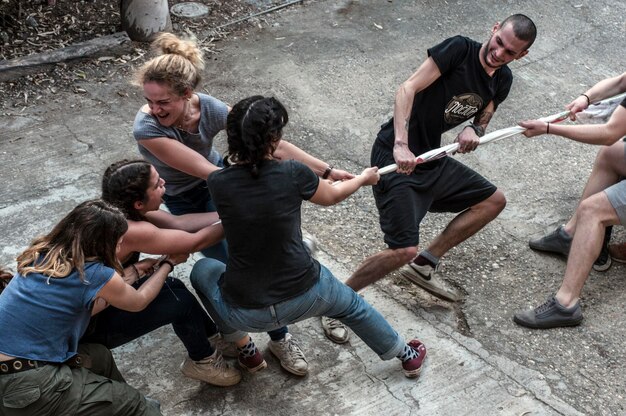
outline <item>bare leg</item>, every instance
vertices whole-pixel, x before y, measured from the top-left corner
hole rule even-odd
[[[355,291],[358,291],[379,280],[391,272],[406,264],[416,256],[417,252],[417,247],[407,247],[409,248],[391,249],[386,249],[365,259],[351,276],[345,283]]]
[[[581,202],[590,196],[600,192],[619,181],[620,177],[626,176],[626,170],[624,142],[621,140],[610,146],[601,148],[596,158],[592,171],[586,184],[581,197]],[[565,225],[564,229],[571,237],[575,234],[577,226],[577,216],[576,212]]]
[[[504,208],[506,204],[506,200],[503,193],[498,189],[491,197],[472,207],[456,216],[448,225],[440,235],[435,238],[428,247],[427,250],[435,256],[440,257],[444,255],[449,250],[473,235],[498,216],[498,215]]]
[[[599,254],[603,243],[605,227],[612,225],[616,225],[620,223],[618,216],[604,192],[600,192],[585,199],[580,203],[575,215],[577,227],[577,231],[574,235],[563,282],[556,295],[557,300],[564,306],[568,307],[572,306],[578,301],[583,287],[587,279],[592,266]]]

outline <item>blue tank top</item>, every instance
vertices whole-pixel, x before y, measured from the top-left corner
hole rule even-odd
[[[85,268],[85,278],[82,282],[76,269],[65,278],[50,278],[44,274],[32,273],[25,277],[17,273],[0,296],[0,352],[10,356],[42,361],[63,362],[76,354],[79,340],[86,329],[89,322],[94,299],[99,290],[113,277],[114,270],[99,263],[86,263]]]

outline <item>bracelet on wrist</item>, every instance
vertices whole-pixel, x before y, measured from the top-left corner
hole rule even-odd
[[[584,93],[580,95],[583,96],[586,98],[587,102],[587,106],[591,105],[591,102],[589,96],[587,94]]]
[[[329,164],[325,170],[322,175],[322,179],[327,179],[332,171],[333,169],[334,168],[330,165]]]
[[[167,259],[163,259],[159,264],[159,268],[160,267],[164,264],[168,264],[170,266],[171,270],[172,271],[173,271],[175,267],[174,263]]]
[[[408,146],[408,143],[400,141],[395,141],[394,143],[394,147],[395,145],[402,146]]]
[[[550,130],[550,122],[547,122],[546,125],[546,134],[549,134]]]
[[[464,127],[468,127],[472,129],[476,134],[476,135],[480,137],[480,136],[484,135],[484,132],[481,126],[476,125],[472,123],[471,123]]]

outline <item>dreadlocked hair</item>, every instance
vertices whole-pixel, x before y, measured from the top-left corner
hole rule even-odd
[[[121,275],[123,271],[121,265],[116,256],[117,243],[127,230],[128,224],[121,211],[103,200],[97,199],[83,202],[76,207],[57,224],[49,234],[36,238],[26,250],[17,257],[18,266],[17,270],[23,276],[33,273],[39,273],[52,277],[67,277],[75,268],[79,273],[80,279],[84,281],[84,267],[85,261],[100,261],[105,265],[112,268]]]
[[[226,129],[227,135],[229,158],[231,162],[249,166],[252,176],[258,178],[260,165],[274,153],[282,136],[282,129],[288,122],[288,113],[284,106],[275,97],[264,97],[259,95],[243,99],[234,106],[228,116]]]
[[[147,190],[150,184],[151,166],[149,163],[143,160],[127,160],[125,159],[111,164],[106,170],[102,179],[102,199],[120,209],[124,214],[126,218],[131,220],[140,221],[144,219],[134,206],[135,202],[140,201],[145,203],[147,199]]]

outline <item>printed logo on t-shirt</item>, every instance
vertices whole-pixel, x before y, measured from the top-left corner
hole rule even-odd
[[[479,95],[471,93],[455,96],[450,100],[446,106],[444,114],[444,119],[447,124],[456,125],[474,116],[483,105],[483,100]]]

